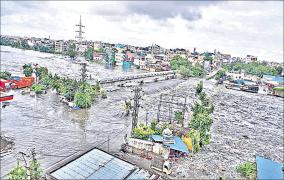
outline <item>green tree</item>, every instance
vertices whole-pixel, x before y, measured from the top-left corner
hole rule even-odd
[[[33,70],[32,65],[30,64],[25,64],[23,67],[23,72],[26,77],[28,77],[32,76]]]
[[[81,92],[76,92],[75,95],[74,99],[76,106],[80,107],[81,108],[87,108],[91,106],[92,100],[92,96],[91,98],[90,94]]]
[[[212,63],[213,57],[211,56],[208,55],[210,54],[206,53],[203,59],[203,60],[208,61],[210,61],[211,65]]]
[[[11,77],[11,73],[6,71],[2,72],[0,72],[0,79],[9,79]]]
[[[78,54],[78,52],[76,50],[76,46],[74,43],[70,45],[68,49],[66,54],[69,56],[73,59],[75,59],[75,58]]]
[[[191,131],[189,133],[189,137],[190,137],[192,141],[193,153],[195,153],[199,152],[200,148],[200,132],[197,130],[191,129]]]
[[[84,55],[86,60],[93,60],[93,56],[94,50],[91,46],[91,48],[89,48],[85,51]]]
[[[284,69],[280,66],[277,66],[276,69],[278,75],[281,75],[283,70]]]
[[[27,172],[26,168],[25,168],[19,164],[19,161],[17,161],[17,163],[16,167],[13,168],[8,174],[8,179],[11,180],[18,180],[27,179]]]

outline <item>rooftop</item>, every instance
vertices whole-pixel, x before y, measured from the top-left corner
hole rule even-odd
[[[141,169],[134,165],[115,156],[101,150],[95,148],[90,150],[67,162],[57,168],[53,169],[48,175],[55,179],[130,179],[147,179],[151,176],[146,170]]]
[[[256,156],[257,172],[257,179],[283,179],[284,176],[283,165],[274,161],[258,156]]]

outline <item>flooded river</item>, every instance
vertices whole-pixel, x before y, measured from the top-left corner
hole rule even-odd
[[[117,91],[109,92],[107,99],[97,99],[91,108],[86,110],[71,110],[60,102],[58,97],[52,92],[34,97],[27,95],[21,95],[19,91],[15,91],[15,98],[12,104],[1,111],[1,133],[14,139],[14,145],[12,150],[1,154],[1,176],[7,173],[14,165],[19,151],[26,152],[27,148],[35,148],[42,166],[46,168],[67,156],[90,147],[97,146],[105,150],[109,149],[107,139],[110,138],[109,148],[111,152],[117,152],[123,140],[123,136],[131,131],[131,117],[121,117],[124,100],[133,96],[130,88],[121,88]],[[225,89],[222,85],[217,87],[212,81],[204,81],[204,88],[214,102],[215,108],[211,130],[212,139],[210,144],[202,149],[200,153],[181,160],[173,166],[173,176],[177,178],[217,178],[221,176],[227,178],[241,178],[235,169],[238,164],[248,160],[254,160],[254,155],[261,155],[283,163],[283,117],[284,111],[282,98]],[[61,56],[31,51],[25,51],[8,47],[1,47],[1,71],[6,70],[20,75],[23,63],[37,63],[48,68],[51,72],[66,76],[78,78],[80,65],[65,59]],[[141,102],[142,107],[139,112],[140,121],[144,121],[147,110],[149,120],[156,118],[159,93],[166,92],[178,95],[186,95],[188,99],[188,111],[189,117],[191,104],[195,101],[195,94],[194,87],[200,79],[181,80],[176,79],[145,84],[141,87],[146,92]],[[103,65],[89,64],[87,68],[89,72],[100,78],[143,72],[135,69],[123,70],[121,66],[114,69],[106,69]]]
[[[86,110],[71,110],[65,105],[60,102],[58,97],[51,91],[46,94],[35,97],[31,97],[28,95],[21,95],[19,91],[14,91],[14,100],[11,105],[1,110],[1,133],[14,139],[14,144],[13,149],[8,152],[1,154],[1,176],[7,173],[14,165],[19,151],[27,152],[27,148],[35,148],[40,162],[44,168],[46,168],[67,156],[79,151],[95,146],[107,150],[108,146],[107,140],[109,135],[110,141],[109,151],[115,152],[119,149],[125,134],[131,131],[131,117],[122,117],[124,100],[133,96],[130,88],[121,88],[117,91],[108,93],[108,99],[97,99],[91,108]],[[22,65],[26,63],[37,63],[48,68],[52,73],[56,73],[63,76],[69,76],[79,79],[79,73],[80,65],[65,59],[62,56],[38,52],[22,50],[1,46],[1,71],[7,70],[15,75],[21,75],[22,71]],[[127,74],[141,73],[144,72],[133,68],[126,70],[121,67],[116,67],[113,69],[107,69],[102,65],[93,63],[87,66],[88,74],[95,75],[100,78],[116,76]],[[171,80],[156,83],[146,84],[142,87],[146,94],[155,94],[174,87],[183,80]]]

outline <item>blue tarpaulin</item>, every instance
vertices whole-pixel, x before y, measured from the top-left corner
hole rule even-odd
[[[180,152],[189,153],[188,149],[186,145],[181,139],[180,137],[176,136],[174,137],[175,143],[173,144],[167,144],[167,146],[168,146],[172,149],[180,151]]]
[[[264,75],[263,78],[270,79],[272,81],[274,81],[280,83],[284,83],[284,76],[278,76]]]
[[[283,166],[284,165],[271,160],[258,156],[256,156],[257,174],[257,179],[283,179],[284,177]]]
[[[176,143],[170,144],[165,144],[165,146],[167,146],[171,149],[186,153],[189,153],[188,149],[186,145],[179,136],[174,136],[174,142]],[[152,135],[150,136],[154,141],[159,142],[163,142],[163,137],[160,135]]]

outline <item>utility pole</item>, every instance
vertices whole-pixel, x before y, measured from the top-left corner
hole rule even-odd
[[[136,129],[138,121],[138,116],[140,104],[139,100],[142,98],[142,88],[137,86],[134,89],[134,102],[133,106],[132,119],[132,134],[135,127]]]
[[[85,63],[81,63],[81,67],[82,65],[81,70],[81,81],[84,82],[86,81],[87,73],[86,75],[87,69],[86,68],[87,64]]]

